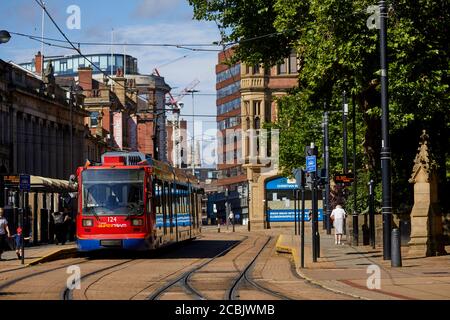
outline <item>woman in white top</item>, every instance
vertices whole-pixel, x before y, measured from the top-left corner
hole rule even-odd
[[[346,217],[346,213],[344,209],[343,209],[341,205],[337,205],[335,209],[332,212],[330,217],[333,221],[333,225],[335,229],[335,244],[341,244],[341,241],[343,232],[344,220]]]
[[[3,250],[6,245],[6,237],[8,237],[9,238],[11,236],[10,233],[7,220],[4,216],[4,209],[2,208],[0,208],[0,259],[1,261],[1,256],[3,252]]]

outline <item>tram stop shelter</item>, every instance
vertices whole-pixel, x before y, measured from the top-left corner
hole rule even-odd
[[[76,201],[72,201],[77,195],[77,184],[67,180],[62,180],[38,176],[30,176],[30,192],[21,192],[19,184],[20,182],[20,175],[4,175],[3,180],[5,211],[5,215],[7,219],[12,233],[14,233],[18,224],[20,208],[24,208],[24,235],[31,234],[31,241],[35,244],[52,242],[54,231],[51,216],[52,212],[61,211],[65,208],[69,208],[73,218],[76,211]]]

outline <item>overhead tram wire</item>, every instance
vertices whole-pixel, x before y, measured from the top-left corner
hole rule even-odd
[[[253,37],[238,40],[225,43],[223,35],[221,32],[221,42],[205,43],[202,44],[198,43],[186,44],[182,43],[178,44],[174,43],[116,43],[92,42],[83,42],[71,41],[67,38],[46,9],[41,0],[34,0],[43,9],[66,40],[45,37],[41,37],[17,32],[9,32],[15,35],[29,38],[33,40],[40,41],[44,40],[71,44],[72,48],[78,52],[81,45],[88,46],[135,46],[164,47],[172,47],[182,49],[197,51],[204,51],[223,52],[228,47],[246,42],[253,41],[293,31],[300,31],[297,29],[289,29]],[[365,10],[361,9],[345,15],[340,15],[339,18],[345,18],[347,17],[365,13]],[[222,47],[222,49],[213,49],[191,48],[189,47]],[[57,45],[49,43],[44,43],[50,46],[57,46]],[[217,21],[215,21],[219,29],[221,29]],[[73,45],[73,43],[77,43],[78,48]],[[67,49],[66,47],[62,47]]]
[[[220,52],[220,49],[216,49],[196,48],[194,47],[209,46],[218,46],[215,44],[182,44],[160,43],[117,43],[87,42],[83,42],[71,41],[74,43],[80,48],[82,46],[124,46],[147,47],[161,47],[176,48],[186,50],[202,52]],[[19,36],[28,38],[32,40],[41,41],[45,40],[60,43],[67,43],[68,41],[60,39],[51,38],[45,37],[40,37],[28,34],[21,33],[17,32],[9,32],[12,34]],[[49,43],[49,45],[58,46],[55,44]]]
[[[88,58],[81,52],[80,48],[75,47],[75,46],[68,38],[55,21],[46,8],[42,2],[42,0],[35,0],[36,3],[41,7],[57,29],[71,46],[75,51],[93,66],[104,75],[104,76],[113,81],[120,86],[126,90],[128,88],[119,82],[118,82],[113,78],[110,76],[99,67],[96,65]]]

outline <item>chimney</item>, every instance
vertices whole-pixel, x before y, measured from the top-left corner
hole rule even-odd
[[[44,56],[42,56],[40,51],[38,51],[38,52],[35,56],[35,73],[40,76],[42,76],[43,72],[43,62]]]
[[[93,68],[89,67],[78,68],[79,80],[79,84],[83,89],[85,91],[91,91],[92,89],[92,69]]]

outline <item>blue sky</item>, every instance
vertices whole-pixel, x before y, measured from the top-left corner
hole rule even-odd
[[[125,1],[109,0],[45,0],[48,10],[71,41],[110,42],[112,29],[114,29],[114,40],[118,43],[168,43],[187,44],[210,43],[221,40],[215,22],[201,22],[192,19],[193,11],[186,0],[129,0]],[[139,73],[150,74],[154,68],[187,55],[187,57],[159,68],[161,74],[173,89],[173,93],[179,92],[195,79],[201,80],[196,89],[201,91],[195,98],[195,113],[199,115],[215,115],[215,65],[217,61],[217,52],[195,52],[181,49],[161,47],[129,47],[117,46],[112,49],[120,53],[124,52],[138,58]],[[35,0],[2,0],[2,9],[0,13],[0,29],[39,36],[41,35],[41,23],[42,11]],[[31,60],[37,51],[41,49],[41,43],[14,35],[10,42],[0,46],[0,59],[19,63]],[[204,140],[211,139],[216,127],[214,117],[196,117],[196,121],[202,120],[202,124],[196,123],[196,137],[201,132],[205,132]],[[81,11],[81,29],[73,30],[67,29],[66,22],[70,14],[66,12],[70,5],[77,5]],[[46,16],[45,21],[45,37],[63,39],[60,34]],[[75,54],[72,50],[45,46],[44,55]],[[110,47],[82,47],[82,53],[110,52]],[[182,100],[186,105],[181,115],[192,115],[192,97],[187,97]],[[192,117],[184,117],[190,122]]]

